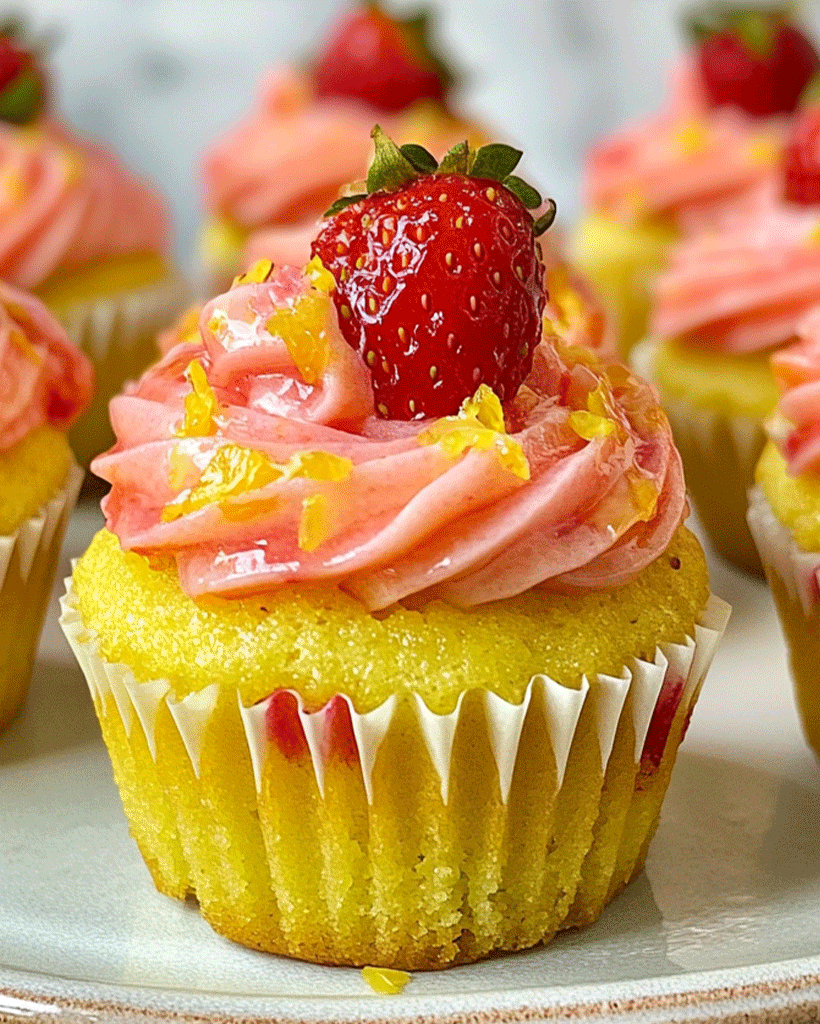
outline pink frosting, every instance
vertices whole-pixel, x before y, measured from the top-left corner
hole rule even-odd
[[[0,450],[9,448],[34,429],[46,423],[66,430],[89,402],[93,391],[93,367],[83,353],[70,343],[63,329],[38,299],[0,281]]]
[[[437,157],[465,136],[466,125],[450,116],[440,106],[424,105],[399,114],[388,114],[351,99],[314,97],[309,75],[284,65],[273,69],[263,80],[257,104],[247,117],[210,148],[203,159],[202,173],[206,206],[211,213],[226,216],[250,232],[243,257],[246,266],[263,257],[281,265],[302,265],[310,259],[310,243],[317,233],[319,218],[335,200],[344,185],[365,178],[374,151],[370,133],[377,122],[400,144],[411,140],[430,147]]]
[[[306,277],[286,267],[265,284],[243,284],[210,302],[201,312],[199,338],[181,342],[110,408],[117,444],[92,467],[113,486],[103,505],[108,524],[125,549],[174,554],[183,588],[189,594],[243,595],[303,581],[333,580],[375,610],[419,592],[467,606],[513,595],[542,584],[567,588],[605,587],[626,582],[663,551],[686,511],[681,464],[653,390],[617,363],[601,363],[588,351],[543,341],[536,351],[531,374],[505,412],[508,434],[492,435],[507,445],[520,444],[529,466],[529,480],[513,472],[494,451],[472,446],[455,453],[419,437],[433,422],[386,421],[375,418],[368,368],[341,337],[330,297],[322,297],[330,358],[312,383],[302,377],[283,339],[265,327],[272,310],[291,305],[310,289]],[[188,499],[217,453],[227,444],[247,446],[281,466],[298,453],[319,451],[351,460],[350,474],[336,483],[302,476],[278,479],[242,493],[222,492],[217,500],[169,518],[165,510]],[[186,398],[192,394],[191,360],[199,360],[219,407],[207,436],[180,437]],[[331,532],[313,551],[302,550],[298,538],[304,500],[323,494],[330,514]]]
[[[773,354],[771,361],[774,374],[783,393],[778,408],[779,416],[774,420],[772,432],[786,459],[792,476],[809,472],[820,473],[820,305],[805,317],[798,329],[799,341]]]
[[[776,120],[755,120],[733,107],[710,109],[704,99],[694,63],[689,59],[675,69],[670,100],[661,113],[623,128],[591,149],[585,169],[586,200],[592,208],[606,211],[628,225],[653,216],[670,216],[685,232],[708,222],[724,203],[753,192],[774,175],[777,156],[784,142],[785,124]]]
[[[679,242],[671,252],[668,268],[656,279],[653,289],[652,333],[660,338],[680,337],[712,349],[735,353],[747,353],[786,343],[795,333],[799,322],[809,309],[820,301],[820,209],[783,203],[772,194],[768,203],[761,203],[753,215],[724,216],[718,230],[701,233]]]
[[[169,227],[165,209],[153,190],[122,167],[118,160],[101,147],[75,138],[54,122],[46,119],[32,128],[0,123],[0,277],[24,288],[36,288],[58,270],[79,266],[95,258],[145,252],[164,252],[167,246]]]

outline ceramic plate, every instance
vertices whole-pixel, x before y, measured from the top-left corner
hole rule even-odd
[[[820,769],[800,733],[776,620],[765,585],[715,565],[712,588],[734,605],[733,618],[704,690],[677,765],[645,873],[586,931],[561,935],[548,947],[439,973],[416,974],[400,996],[378,996],[367,987],[358,971],[309,965],[243,949],[213,934],[192,906],[167,899],[155,891],[125,824],[88,693],[56,624],[56,604],[47,623],[28,708],[0,742],[0,1020],[85,1021],[413,1021],[610,1020],[636,1022],[817,1021],[820,1013]],[[87,508],[73,519],[64,559],[81,551],[99,521]]]

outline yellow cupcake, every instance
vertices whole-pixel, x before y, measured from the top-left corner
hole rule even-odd
[[[65,430],[91,397],[92,368],[80,353],[72,348],[58,324],[37,300],[3,283],[0,287],[0,376],[5,396],[0,413],[0,731],[21,710],[27,694],[39,636],[54,579],[61,541],[82,480],[65,437]]]
[[[588,349],[543,341],[519,396],[506,409],[484,384],[454,414],[415,422],[376,420],[368,365],[341,336],[332,274],[316,260],[303,273],[261,262],[204,309],[200,329],[167,354],[118,405],[118,445],[94,466],[112,484],[107,525],[76,566],[60,620],[89,682],[130,825],[158,889],[180,899],[192,894],[216,931],[251,947],[327,963],[434,969],[548,941],[558,929],[587,924],[642,868],[677,749],[726,617],[725,605],[710,598],[705,560],[696,539],[680,525],[686,503],[679,462],[651,389],[618,363],[602,363]]]

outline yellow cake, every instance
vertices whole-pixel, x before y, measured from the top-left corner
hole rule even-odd
[[[39,636],[54,579],[61,542],[82,479],[65,436],[65,430],[91,397],[91,368],[79,353],[71,348],[63,331],[38,301],[4,284],[0,288],[0,377],[5,395],[0,417],[0,731],[20,712],[27,694]]]

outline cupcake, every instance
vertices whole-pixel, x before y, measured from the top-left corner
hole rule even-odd
[[[4,729],[22,707],[27,694],[39,636],[54,579],[62,538],[84,474],[75,465],[66,437],[67,428],[89,402],[93,388],[93,370],[87,358],[70,344],[62,328],[36,298],[0,281],[0,730]]]
[[[711,225],[715,214],[728,201],[753,199],[759,187],[766,188],[782,148],[787,115],[795,109],[800,93],[819,66],[816,54],[804,35],[785,21],[783,11],[723,9],[722,15],[692,25],[699,46],[674,69],[669,99],[660,113],[622,129],[592,147],[585,166],[585,199],[589,212],[578,225],[573,240],[573,259],[599,288],[616,320],[620,349],[625,356],[645,334],[649,306],[648,285],[655,273],[664,266],[671,246],[689,231]]]
[[[316,60],[311,66],[278,66],[263,78],[255,106],[242,122],[215,142],[204,155],[201,174],[207,218],[199,239],[204,295],[226,288],[237,273],[260,258],[301,267],[307,262],[320,218],[347,183],[364,177],[373,154],[370,132],[376,120],[398,141],[420,143],[439,155],[464,138],[476,145],[488,140],[483,129],[455,114],[450,97],[452,78],[444,64],[433,53],[426,24],[419,18],[406,21],[390,18],[375,3],[351,7],[320,46]]]
[[[735,564],[755,572],[762,571],[756,549],[745,522],[747,491],[754,483],[754,469],[766,439],[764,422],[777,403],[777,389],[768,360],[771,352],[793,341],[799,322],[820,300],[820,165],[813,156],[813,131],[820,130],[820,105],[813,104],[796,116],[777,175],[752,201],[726,206],[712,230],[692,235],[672,248],[667,269],[656,278],[652,288],[651,338],[633,351],[633,364],[657,384],[684,461],[687,481],[705,527],[716,549]]]
[[[30,55],[0,36],[0,250],[0,278],[38,296],[95,364],[97,388],[93,402],[71,433],[72,449],[83,464],[113,441],[107,418],[107,401],[129,379],[137,376],[156,355],[154,336],[178,310],[184,298],[181,280],[166,258],[169,231],[166,210],[152,188],[125,169],[111,153],[68,130],[45,106],[46,89]]]
[[[800,340],[772,356],[772,366],[782,394],[776,414],[767,422],[770,438],[757,465],[755,486],[750,493],[748,519],[775,601],[788,648],[798,707],[807,741],[820,757],[820,688],[817,669],[820,664],[820,437],[820,305],[801,323]]]
[[[372,192],[343,200],[322,227],[305,270],[259,263],[203,308],[197,327],[110,408],[118,443],[94,467],[113,487],[104,502],[106,526],[76,565],[64,602],[63,627],[87,676],[131,829],[159,890],[181,899],[192,894],[216,931],[247,946],[329,964],[438,968],[545,942],[560,928],[587,924],[642,868],[675,756],[727,614],[724,604],[710,597],[704,554],[682,523],[686,507],[681,465],[652,389],[620,365],[543,332],[543,272],[535,240],[551,217],[531,219],[541,197],[512,174],[516,152],[496,146],[410,161],[378,131]]]

